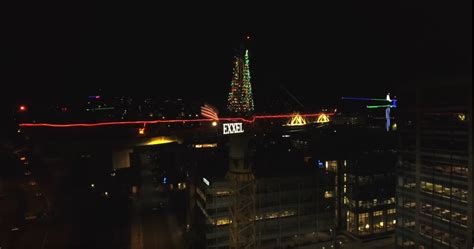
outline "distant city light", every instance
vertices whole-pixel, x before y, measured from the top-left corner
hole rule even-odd
[[[324,169],[324,162],[321,160],[317,160],[317,163],[318,167],[322,169],[323,167]]]
[[[154,137],[143,143],[141,145],[149,146],[152,145],[157,145],[171,143],[175,142],[179,142],[180,141],[176,139],[171,137],[159,136],[161,137]]]
[[[205,148],[214,148],[218,146],[217,143],[212,143],[208,144],[194,144],[193,147],[198,149]]]

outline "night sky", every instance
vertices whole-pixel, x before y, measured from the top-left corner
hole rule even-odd
[[[260,101],[279,94],[281,84],[296,95],[306,106],[348,95],[380,95],[410,87],[408,82],[415,79],[441,79],[445,80],[468,79],[472,78],[472,1],[460,1],[416,3],[407,0],[406,3],[360,3],[304,6],[266,7],[246,6],[236,9],[229,7],[215,9],[208,6],[171,8],[166,6],[93,5],[58,5],[14,6],[6,17],[6,30],[1,39],[8,42],[2,48],[3,88],[10,85],[13,91],[1,101],[9,103],[31,98],[37,101],[69,100],[91,94],[101,87],[111,94],[130,94],[140,96],[177,96],[194,100],[205,100],[220,105],[225,101],[230,83],[234,50],[246,35],[251,35],[251,66],[257,109]],[[109,82],[113,88],[105,87]]]

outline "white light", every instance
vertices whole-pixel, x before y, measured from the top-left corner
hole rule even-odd
[[[227,123],[223,124],[223,133],[224,135],[231,134],[243,133],[244,132],[243,128],[243,124],[241,123]]]
[[[93,188],[95,187],[95,184],[92,184],[90,185],[92,189]]]
[[[212,124],[213,127],[217,126],[219,124],[215,121],[213,121]]]
[[[208,186],[210,185],[210,182],[205,178],[203,178],[203,182]]]

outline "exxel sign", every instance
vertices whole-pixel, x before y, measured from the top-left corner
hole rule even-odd
[[[243,128],[243,124],[241,123],[224,123],[223,126],[223,133],[224,135],[231,134],[235,134],[242,133],[244,132]]]

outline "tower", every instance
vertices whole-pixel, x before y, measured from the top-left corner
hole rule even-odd
[[[251,81],[249,61],[249,52],[246,48],[246,50],[241,50],[235,57],[233,68],[233,74],[232,78],[231,85],[228,97],[228,104],[227,108],[231,115],[236,116],[247,117],[252,116],[254,109],[254,105]]]
[[[256,243],[256,227],[255,223],[256,215],[256,202],[255,198],[256,188],[255,178],[252,171],[252,162],[250,156],[250,152],[248,144],[249,138],[244,135],[230,136],[229,167],[226,178],[230,183],[232,194],[232,204],[229,209],[231,223],[229,226],[230,244],[229,248],[238,249],[257,248]]]

